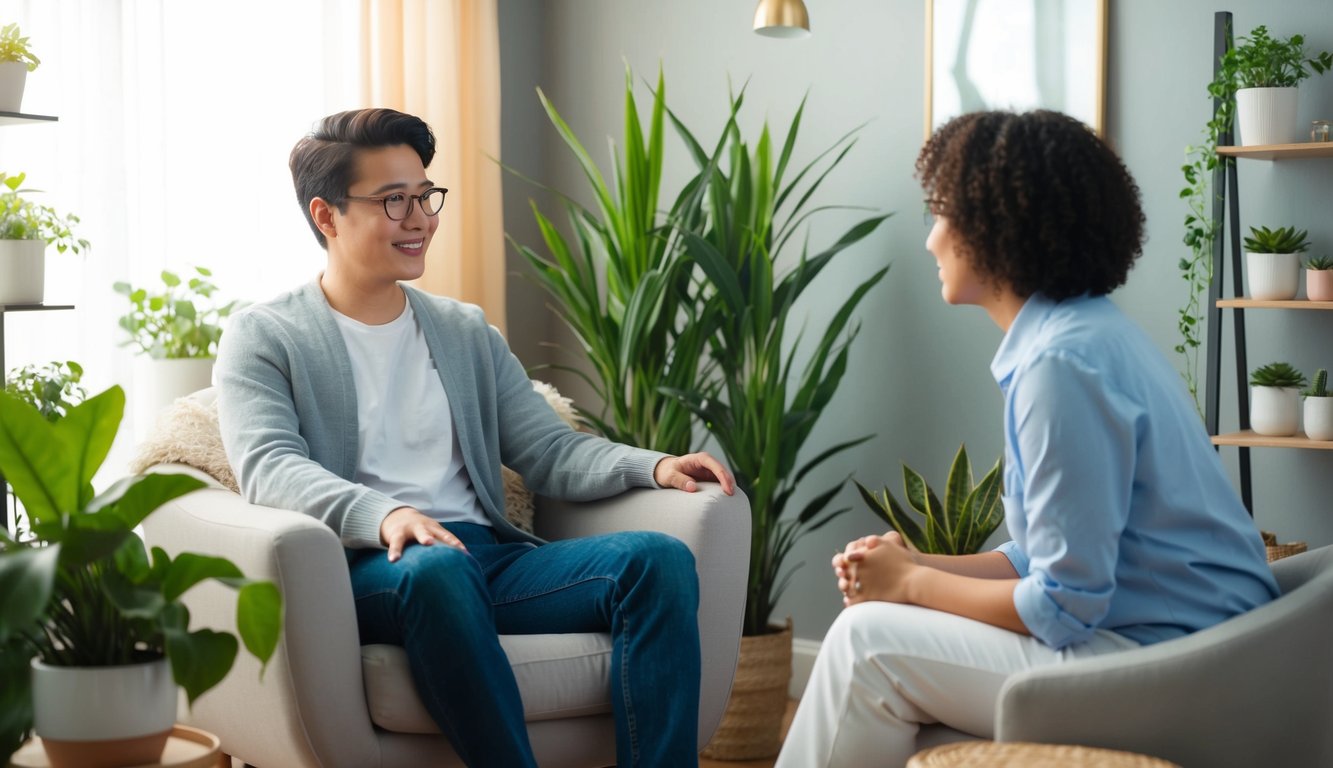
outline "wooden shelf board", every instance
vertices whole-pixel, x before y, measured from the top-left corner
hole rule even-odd
[[[59,119],[55,116],[41,115],[4,111],[0,111],[0,125],[21,124],[44,122],[54,122]]]
[[[1294,309],[1333,310],[1333,301],[1285,300],[1260,300],[1244,298],[1222,299],[1217,301],[1217,308],[1236,308],[1240,309],[1255,308]]]
[[[1238,432],[1228,433],[1211,437],[1212,444],[1220,446],[1259,447],[1294,448],[1303,449],[1333,450],[1333,441],[1321,441],[1311,440],[1302,433],[1289,437],[1277,437],[1257,435],[1251,430],[1244,430]]]
[[[1333,142],[1303,142],[1303,143],[1245,146],[1219,146],[1216,151],[1219,155],[1267,160],[1277,160],[1287,158],[1333,158]]]

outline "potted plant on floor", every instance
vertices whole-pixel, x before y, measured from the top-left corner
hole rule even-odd
[[[793,574],[785,561],[795,543],[848,508],[828,509],[846,479],[808,496],[802,508],[789,515],[789,505],[812,471],[831,458],[871,438],[867,435],[831,445],[811,444],[812,430],[834,397],[847,367],[858,326],[851,317],[858,305],[887,272],[887,266],[870,269],[869,275],[855,280],[811,344],[804,342],[792,309],[798,300],[835,258],[873,233],[888,215],[874,215],[857,222],[826,246],[812,252],[798,233],[810,215],[825,208],[805,209],[813,194],[855,143],[855,130],[787,177],[804,110],[804,101],[793,117],[783,145],[775,145],[766,124],[754,144],[744,141],[736,118],[744,93],[733,97],[728,121],[712,155],[671,115],[703,175],[707,216],[695,229],[683,230],[686,248],[706,279],[708,315],[716,318],[717,328],[710,337],[708,354],[717,376],[697,392],[673,391],[693,411],[720,447],[751,504],[752,528],[748,589],[739,667],[728,709],[706,756],[731,759],[751,759],[776,755],[791,668],[791,627],[772,624],[774,608]],[[756,659],[768,659],[772,674],[755,669]]]
[[[1222,88],[1234,92],[1240,144],[1247,146],[1290,143],[1302,140],[1297,124],[1298,84],[1315,73],[1321,74],[1333,67],[1333,55],[1322,51],[1312,58],[1306,57],[1303,36],[1298,34],[1285,39],[1270,37],[1265,26],[1260,25],[1222,57],[1220,79]]]
[[[40,59],[29,49],[29,39],[22,35],[16,23],[10,23],[0,29],[0,111],[11,112],[20,112],[22,99],[28,72],[34,71],[40,64]]]
[[[1306,289],[1307,299],[1311,301],[1333,301],[1333,258],[1326,256],[1317,256],[1306,261]]]
[[[177,685],[184,689],[191,703],[227,675],[239,650],[235,635],[189,627],[189,615],[179,597],[198,583],[211,579],[237,589],[237,628],[248,651],[265,663],[275,650],[281,625],[281,597],[272,582],[250,582],[226,559],[183,553],[172,559],[158,547],[149,552],[132,529],[161,504],[204,486],[187,475],[154,475],[126,478],[97,496],[90,482],[109,451],[124,409],[124,392],[115,387],[73,407],[57,422],[48,422],[33,406],[0,392],[0,466],[31,519],[33,539],[21,543],[0,534],[0,677],[0,764],[6,764],[34,723],[53,766],[126,766],[156,763],[176,717]]]
[[[1298,398],[1301,387],[1307,384],[1304,374],[1285,362],[1274,362],[1256,368],[1251,375],[1251,428],[1257,434],[1267,436],[1291,436],[1297,433],[1300,411]]]
[[[980,482],[974,485],[971,464],[963,444],[954,458],[947,478],[943,502],[921,475],[904,464],[902,468],[904,498],[920,519],[919,523],[911,517],[886,485],[877,493],[856,482],[857,489],[868,507],[917,550],[924,553],[954,555],[975,554],[1003,521],[1001,461],[997,461]]]
[[[75,237],[73,230],[80,220],[75,214],[62,215],[52,208],[32,201],[25,196],[41,191],[22,187],[27,175],[21,172],[13,176],[0,172],[0,231],[0,305],[41,304],[44,299],[45,252],[48,245],[54,245],[59,253],[70,251],[76,254],[89,246],[88,241]]]
[[[214,298],[219,289],[211,280],[212,272],[204,267],[194,267],[194,274],[186,280],[166,269],[160,273],[161,287],[152,291],[123,282],[114,283],[113,289],[127,298],[131,309],[119,319],[119,326],[129,335],[122,345],[136,347],[143,355],[136,369],[135,378],[142,394],[136,399],[136,434],[145,435],[157,413],[179,398],[209,386],[218,343],[223,332],[222,321],[246,304],[237,300],[218,305]]]
[[[1320,368],[1317,372],[1310,388],[1304,392],[1303,419],[1306,436],[1313,440],[1328,441],[1333,439],[1333,394],[1327,390],[1327,370]]]
[[[1244,238],[1246,253],[1246,270],[1250,298],[1262,300],[1288,300],[1296,298],[1299,289],[1301,256],[1309,247],[1308,232],[1304,230],[1297,231],[1292,227],[1284,227],[1272,230],[1266,227],[1251,227],[1249,236]]]

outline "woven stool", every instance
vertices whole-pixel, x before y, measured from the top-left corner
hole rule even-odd
[[[1091,747],[1014,742],[969,741],[943,745],[921,751],[909,760],[906,768],[963,768],[967,767],[988,768],[1179,768],[1176,764],[1153,757],[1138,754]]]

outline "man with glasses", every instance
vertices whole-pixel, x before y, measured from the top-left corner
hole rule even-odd
[[[636,532],[547,543],[514,527],[504,516],[500,463],[517,470],[536,493],[572,501],[605,497],[639,485],[695,490],[697,481],[718,481],[729,495],[735,484],[726,469],[705,452],[676,457],[621,445],[570,429],[532,388],[523,368],[478,308],[399,284],[419,277],[447,193],[425,175],[435,151],[433,134],[421,119],[387,109],[366,109],[330,115],[292,149],[290,165],[298,199],[318,242],[328,251],[327,267],[314,282],[234,316],[217,358],[219,405],[224,444],[248,501],[302,511],[323,521],[339,535],[347,552],[362,642],[403,645],[418,693],[436,723],[468,765],[533,766],[519,692],[497,634],[609,631],[613,636],[612,695],[619,765],[695,765],[699,684],[698,587],[692,555],[679,540],[658,533]]]

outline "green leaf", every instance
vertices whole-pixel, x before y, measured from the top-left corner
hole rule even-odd
[[[162,586],[162,593],[166,600],[174,601],[192,586],[206,579],[243,578],[243,574],[234,564],[224,558],[196,554],[186,552],[178,555],[171,563]]]
[[[33,522],[57,521],[60,515],[75,509],[79,495],[79,482],[75,472],[77,450],[33,407],[6,392],[0,392],[0,468]]]
[[[123,478],[94,500],[90,505],[90,510],[100,510],[104,508],[131,529],[137,526],[151,513],[166,503],[194,491],[207,487],[205,482],[185,474],[155,473],[136,477]]]
[[[93,497],[92,480],[108,454],[113,443],[124,413],[125,395],[120,386],[114,386],[70,409],[64,418],[54,425],[56,436],[77,449],[71,452],[70,480],[77,483],[76,507],[81,509],[89,505]]]
[[[249,582],[240,588],[237,599],[237,626],[242,639],[249,652],[262,662],[264,669],[275,652],[281,634],[283,619],[283,606],[281,594],[273,582]]]
[[[185,690],[190,706],[200,696],[221,681],[231,669],[238,651],[239,645],[235,637],[230,634],[203,629],[188,633],[175,628],[164,631],[165,642],[175,682]]]
[[[0,603],[0,647],[5,644],[18,633],[30,631],[43,615],[51,598],[56,577],[60,546],[56,545],[36,548],[21,548],[0,553],[0,593],[4,599]]]

